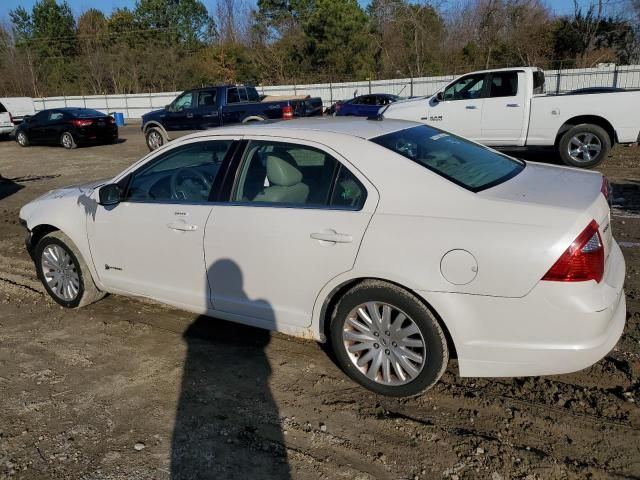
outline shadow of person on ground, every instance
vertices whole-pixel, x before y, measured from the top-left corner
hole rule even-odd
[[[265,330],[244,326],[205,316],[199,316],[187,329],[184,335],[187,350],[172,442],[171,463],[171,476],[172,480],[195,479],[289,479],[290,473],[277,406],[272,396],[269,384],[272,369],[264,351],[270,340],[270,333]],[[244,292],[242,274],[236,262],[225,259],[212,264],[208,276],[218,278],[221,272],[226,280],[226,289],[243,301],[263,304],[273,314],[268,303],[262,300],[250,300]],[[206,284],[205,293],[209,296],[209,288]]]
[[[0,200],[10,196],[24,188],[24,186],[17,183],[10,179],[0,176]]]

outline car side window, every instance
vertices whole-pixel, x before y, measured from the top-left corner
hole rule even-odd
[[[174,111],[178,112],[183,110],[192,108],[193,104],[193,96],[194,96],[192,92],[188,92],[180,96],[175,102],[173,109]]]
[[[253,87],[250,87],[246,88],[246,89],[249,102],[250,101],[255,102],[259,102],[260,100],[260,96],[257,90]]]
[[[331,207],[340,207],[349,209],[360,210],[364,205],[366,198],[366,190],[360,181],[345,167],[341,165],[337,176],[336,177],[330,203]]]
[[[462,78],[447,87],[444,92],[444,100],[464,100],[481,98],[482,95],[486,74],[480,74],[478,75],[471,75]]]
[[[63,119],[64,118],[64,114],[61,112],[50,112],[48,116],[48,121],[58,121]]]
[[[232,142],[231,140],[216,140],[199,142],[177,147],[161,155],[157,158],[134,172],[129,182],[125,197],[125,201],[133,202],[174,203],[206,202],[209,197],[213,184]]]
[[[238,88],[229,88],[227,91],[227,104],[235,103],[239,103],[240,101],[240,96],[238,90]]]
[[[237,184],[232,197],[234,202],[267,204],[274,203],[279,204],[322,207],[331,205],[342,206],[357,208],[361,206],[352,195],[358,195],[350,190],[346,193],[349,186],[346,182],[348,178],[343,178],[339,187],[341,193],[334,193],[337,178],[341,165],[334,157],[319,149],[304,145],[265,141],[251,141],[245,151]]]
[[[492,98],[497,97],[501,97],[516,96],[518,92],[518,76],[517,72],[501,72],[492,74],[492,76],[489,96]]]
[[[6,113],[7,111],[3,104],[1,102],[0,104],[0,113]]]
[[[216,91],[200,91],[198,97],[198,107],[208,107],[216,105]]]

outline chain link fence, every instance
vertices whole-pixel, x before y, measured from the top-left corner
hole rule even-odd
[[[328,106],[339,100],[346,100],[358,95],[373,93],[387,93],[407,97],[431,96],[460,75],[447,75],[433,77],[403,78],[384,80],[372,80],[345,82],[331,82],[297,85],[297,84],[270,86],[258,85],[258,91],[264,95],[308,95],[314,97],[321,97],[324,105]],[[581,88],[606,87],[629,89],[640,89],[640,65],[623,65],[607,64],[593,68],[545,70],[545,89],[548,94],[560,94]],[[154,93],[111,95],[67,96],[36,98],[34,102],[36,110],[65,107],[84,107],[110,112],[122,112],[126,118],[135,119],[150,111],[161,108],[170,103],[180,92],[160,92]]]

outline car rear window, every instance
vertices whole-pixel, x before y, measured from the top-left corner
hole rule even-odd
[[[419,164],[445,178],[469,190],[476,192],[492,187],[501,183],[516,175],[525,168],[525,163],[448,133],[423,125],[398,131],[371,139],[371,141],[395,152]]]
[[[88,118],[101,117],[106,116],[105,114],[96,110],[92,109],[81,109],[79,110],[73,110],[69,112],[73,117],[80,118]]]

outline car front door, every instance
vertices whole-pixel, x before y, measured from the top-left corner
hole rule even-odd
[[[192,129],[196,130],[196,129],[200,130],[220,126],[220,118],[217,103],[217,92],[216,88],[211,90],[203,90],[198,93],[197,106],[193,113],[192,125]]]
[[[489,92],[482,109],[482,142],[489,145],[523,145],[525,134],[525,116],[527,104],[524,87],[526,80],[524,72],[513,71],[493,72],[488,82],[489,86]]]
[[[49,111],[41,111],[30,118],[27,122],[27,135],[31,143],[36,144],[40,143],[44,143],[45,129],[47,125],[48,121]]]
[[[212,303],[215,310],[238,315],[262,327],[295,330],[309,326],[316,297],[327,282],[352,268],[364,233],[378,201],[377,192],[366,179],[335,152],[309,142],[256,137],[246,143],[229,203],[214,205],[205,236],[205,256],[212,293]]]
[[[206,278],[203,254],[203,241],[206,223],[212,208],[209,200],[216,192],[225,159],[235,143],[231,137],[212,140],[197,139],[162,152],[121,180],[124,191],[122,201],[114,206],[97,206],[93,215],[88,216],[88,232],[93,260],[100,279],[109,290],[149,297],[174,305],[203,312],[207,311],[210,294]]]
[[[168,131],[190,130],[189,123],[193,117],[193,115],[195,104],[195,92],[185,92],[173,101],[163,120],[163,126]]]
[[[473,140],[479,140],[481,136],[481,125],[483,105],[486,88],[486,74],[475,74],[460,78],[445,88],[442,101],[437,100],[434,95],[430,100],[427,114],[422,120],[431,125]]]

